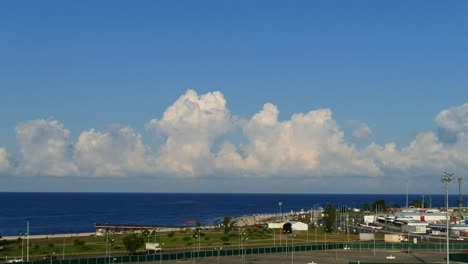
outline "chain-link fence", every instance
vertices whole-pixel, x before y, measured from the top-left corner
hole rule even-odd
[[[208,250],[198,250],[179,252],[161,252],[156,254],[146,255],[118,256],[113,256],[94,258],[66,259],[64,260],[43,260],[28,262],[24,264],[109,264],[132,263],[140,263],[144,264],[148,262],[168,261],[197,258],[214,257],[261,254],[270,254],[286,252],[307,251],[323,251],[341,249],[358,250],[362,249],[369,250],[373,249],[398,250],[445,250],[446,244],[435,244],[387,243],[329,243],[325,244],[293,245],[285,246],[259,247],[214,249]],[[468,249],[468,244],[461,243],[459,244],[450,244],[450,250],[457,250]]]

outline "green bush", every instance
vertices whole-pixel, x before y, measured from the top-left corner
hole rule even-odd
[[[74,246],[84,248],[86,246],[86,242],[82,240],[76,239],[74,241]]]
[[[144,245],[144,239],[143,237],[136,234],[132,234],[128,236],[125,236],[122,240],[123,244],[127,251],[133,254],[134,253],[141,247]]]

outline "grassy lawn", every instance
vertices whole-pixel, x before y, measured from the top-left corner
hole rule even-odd
[[[199,238],[194,237],[194,231],[186,231],[182,230],[177,232],[161,233],[154,235],[145,236],[145,242],[155,242],[160,243],[164,251],[179,250],[190,250],[199,245],[201,249],[212,249],[216,247],[238,247],[241,238],[247,246],[271,246],[280,244],[280,232],[267,229],[252,227],[253,228],[233,229],[229,234],[225,234],[222,230],[203,230]],[[29,251],[31,256],[40,256],[51,255],[53,251],[58,256],[62,256],[64,248],[65,250],[65,255],[92,254],[105,254],[107,244],[106,237],[98,237],[93,235],[86,237],[74,237],[58,238],[52,236],[46,239],[30,239]],[[287,238],[289,246],[294,240],[294,244],[316,243],[331,242],[347,242],[349,237],[350,242],[359,240],[358,234],[354,234],[350,233],[349,236],[344,232],[334,232],[325,234],[321,228],[305,231],[296,231],[292,234],[286,235],[281,233],[281,244],[285,246]],[[15,241],[5,241],[1,242],[0,257],[6,258],[21,257],[23,248],[24,255],[26,255],[26,240],[22,241],[19,239]],[[114,240],[111,246],[111,252],[126,252],[121,239],[126,235],[118,234],[108,235],[109,241]],[[377,237],[378,240],[383,240],[383,237]],[[143,246],[139,251],[145,251]]]

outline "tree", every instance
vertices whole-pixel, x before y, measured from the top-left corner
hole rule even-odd
[[[417,199],[412,201],[411,201],[409,205],[417,208],[427,208],[429,207],[427,202],[422,202],[421,200]]]
[[[83,247],[81,248],[85,247],[86,243],[84,240],[75,239],[74,242],[74,246],[79,247]]]
[[[336,211],[334,207],[330,202],[326,207],[324,213],[323,219],[326,231],[328,232],[332,232],[333,227],[335,220]]]
[[[372,203],[372,209],[375,211],[380,210],[384,210],[386,208],[386,204],[385,200],[381,199],[379,200],[377,200]]]
[[[369,203],[365,202],[362,206],[362,211],[367,212],[365,211],[370,211],[371,209]]]
[[[131,253],[133,254],[134,253],[140,248],[144,245],[144,239],[143,237],[136,234],[130,234],[132,235],[125,236],[122,240],[123,243],[126,250]]]
[[[223,221],[224,233],[227,234],[232,230],[234,223],[235,222],[233,222],[231,217],[224,217]]]

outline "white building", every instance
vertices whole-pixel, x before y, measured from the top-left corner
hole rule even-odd
[[[425,234],[428,226],[428,223],[426,222],[408,222],[408,223],[402,226],[402,231],[405,232],[421,234]]]
[[[295,221],[290,221],[287,223],[290,223],[292,228],[292,231],[304,231],[308,230],[308,225],[304,223]]]
[[[268,223],[268,228],[271,229],[278,229],[282,228],[283,223]]]

